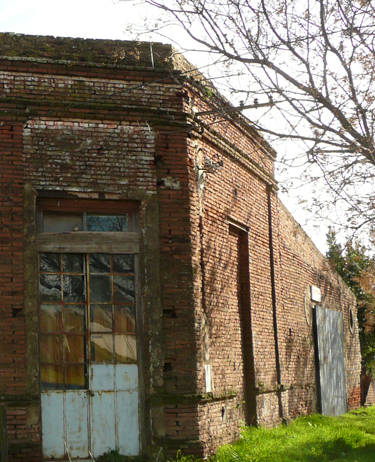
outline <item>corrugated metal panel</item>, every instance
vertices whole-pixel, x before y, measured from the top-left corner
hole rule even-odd
[[[317,345],[318,350],[319,366],[319,374],[321,402],[321,410],[323,415],[332,415],[336,416],[347,412],[346,374],[345,367],[343,336],[343,313],[316,306],[316,313]]]

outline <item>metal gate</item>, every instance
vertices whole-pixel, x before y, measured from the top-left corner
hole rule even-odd
[[[43,455],[47,458],[62,458],[68,455],[73,458],[89,458],[90,452],[95,457],[110,449],[117,448],[125,455],[139,455],[139,418],[138,373],[136,337],[136,300],[134,255],[94,253],[89,254],[41,253],[40,258],[40,364],[41,375]]]
[[[343,313],[327,309],[321,306],[317,306],[315,311],[317,350],[317,373],[319,382],[321,411],[323,415],[331,415],[336,416],[347,412],[346,374],[345,367],[343,333]]]

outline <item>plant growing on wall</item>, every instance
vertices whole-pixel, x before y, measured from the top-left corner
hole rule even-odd
[[[343,246],[337,242],[335,231],[331,229],[327,235],[327,242],[328,246],[327,257],[345,282],[351,289],[357,298],[358,306],[358,316],[359,332],[363,365],[369,371],[375,371],[375,259],[370,257],[366,248],[357,241],[352,241]]]

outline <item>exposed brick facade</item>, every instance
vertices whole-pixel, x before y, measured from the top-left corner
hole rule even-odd
[[[36,201],[42,197],[120,201],[136,201],[139,206],[140,235],[140,289],[142,326],[140,330],[142,453],[171,456],[180,448],[195,455],[207,455],[218,446],[237,438],[241,424],[273,425],[290,418],[319,410],[310,285],[321,288],[323,306],[343,313],[348,409],[360,406],[360,354],[354,297],[278,199],[273,167],[275,154],[244,117],[220,114],[193,115],[226,103],[217,94],[207,98],[202,77],[167,45],[109,41],[90,41],[1,34],[0,39],[0,179],[1,183],[0,274],[0,353],[0,403],[7,408],[10,461],[42,461],[39,372]],[[350,332],[349,305],[354,306],[354,327]]]

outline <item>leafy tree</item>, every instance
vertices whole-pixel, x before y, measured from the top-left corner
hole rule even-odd
[[[289,149],[279,160],[284,161],[287,171],[291,165],[299,165],[298,175],[305,181],[325,180],[311,197],[315,210],[330,215],[327,208],[338,208],[337,216],[342,219],[342,206],[347,213],[344,221],[354,230],[366,228],[374,231],[375,215],[375,143],[374,139],[375,121],[375,4],[369,0],[141,0],[161,14],[148,20],[145,27],[148,32],[164,34],[172,40],[182,35],[164,29],[178,26],[199,50],[209,51],[215,61],[215,71],[220,68],[220,86],[227,76],[226,90],[236,99],[243,102],[242,107],[259,108],[248,113],[256,129],[267,134],[272,139],[283,138],[297,141],[301,150]],[[216,114],[224,119],[229,116],[225,106],[218,104]],[[330,193],[329,200],[325,202],[325,194],[319,194],[321,188]],[[270,118],[273,113],[278,113],[272,123]],[[307,157],[301,156],[302,148]]]
[[[360,332],[360,340],[363,366],[364,365],[368,371],[375,371],[375,260],[369,256],[366,248],[356,241],[347,243],[344,247],[336,241],[336,233],[331,229],[327,235],[327,242],[328,246],[327,257],[345,282],[351,289],[357,298],[358,306],[358,320]]]

